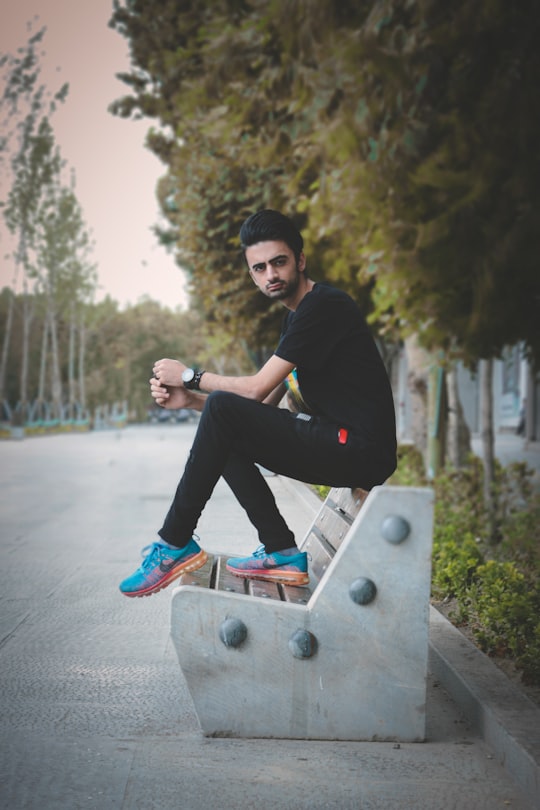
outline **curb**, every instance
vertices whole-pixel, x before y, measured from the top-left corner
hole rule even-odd
[[[429,624],[429,670],[449,695],[475,731],[492,750],[497,760],[536,808],[540,795],[540,710],[527,696],[520,692],[495,664],[442,615],[430,605]],[[318,496],[304,483],[280,476],[285,486],[315,515],[322,504]]]
[[[492,750],[498,761],[536,807],[540,795],[540,709],[525,695],[520,692],[496,665],[431,605],[430,610],[430,670],[449,694],[475,730]]]

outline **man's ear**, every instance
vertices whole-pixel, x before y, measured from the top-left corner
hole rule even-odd
[[[304,271],[306,267],[306,258],[304,252],[302,251],[299,256],[298,261],[298,268],[299,272],[304,272]]]

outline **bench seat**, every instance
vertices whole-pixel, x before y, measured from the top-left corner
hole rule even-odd
[[[300,546],[309,556],[310,585],[294,586],[237,577],[225,569],[227,555],[213,554],[203,568],[180,579],[172,594],[171,635],[203,732],[209,736],[418,741],[424,740],[433,494],[429,488],[376,487],[368,494],[359,490],[331,489]]]
[[[365,490],[333,489],[325,500],[316,518],[300,548],[308,553],[310,582],[304,586],[298,586],[237,577],[226,569],[226,560],[232,555],[226,554],[210,555],[205,566],[192,573],[184,574],[178,581],[177,585],[189,585],[203,587],[218,591],[222,591],[301,604],[307,604],[314,591],[358,513],[368,494]]]

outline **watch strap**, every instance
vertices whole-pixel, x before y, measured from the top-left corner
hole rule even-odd
[[[200,390],[200,384],[202,376],[205,372],[205,370],[197,370],[192,380],[187,387],[191,390]]]

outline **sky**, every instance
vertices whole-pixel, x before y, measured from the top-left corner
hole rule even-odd
[[[87,226],[95,243],[92,259],[97,264],[98,278],[97,301],[109,295],[123,307],[136,303],[142,296],[148,296],[173,309],[186,306],[185,277],[172,258],[157,242],[151,228],[161,221],[155,191],[157,181],[166,169],[144,145],[144,138],[153,121],[131,121],[114,116],[106,110],[112,101],[128,93],[130,89],[115,77],[117,73],[129,71],[128,41],[107,26],[112,12],[112,0],[2,0],[0,11],[0,52],[14,53],[29,40],[28,23],[34,20],[32,33],[46,25],[47,30],[43,42],[43,80],[51,90],[56,90],[66,81],[70,86],[68,97],[51,119],[62,156],[75,173],[76,183],[75,191]],[[13,281],[13,261],[4,258],[7,241],[3,220],[0,225],[0,289]]]

